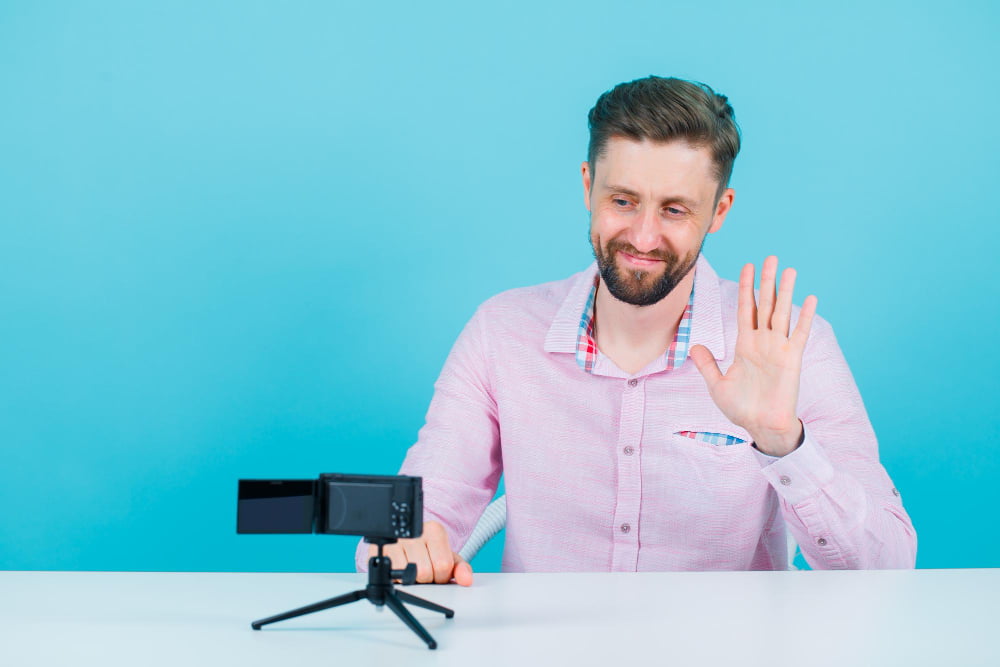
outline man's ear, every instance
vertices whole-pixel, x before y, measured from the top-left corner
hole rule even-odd
[[[735,196],[735,190],[731,188],[726,188],[720,196],[715,208],[712,221],[707,233],[715,233],[722,227],[725,219],[733,204]]]
[[[581,172],[583,184],[585,205],[589,212],[591,208],[590,201],[590,196],[592,184],[592,179],[593,175],[588,162],[584,161],[581,166]]]

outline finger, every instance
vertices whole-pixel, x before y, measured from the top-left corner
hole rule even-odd
[[[398,543],[383,546],[383,553],[384,557],[389,557],[392,569],[402,569],[406,563],[406,557],[403,549]],[[373,545],[370,549],[371,555],[377,555],[377,548]]]
[[[446,531],[437,522],[428,522],[424,527],[424,537],[426,541],[432,570],[432,578],[434,583],[445,584],[451,581],[456,562],[447,537]]]
[[[454,579],[457,584],[464,586],[471,586],[473,582],[473,572],[470,564],[458,553],[453,553],[454,563],[455,561],[454,572]]]
[[[806,344],[816,310],[818,301],[817,297],[813,295],[809,295],[805,300],[799,314],[798,322],[791,336],[790,340],[803,348]]]
[[[752,263],[748,263],[742,268],[739,281],[737,322],[738,326],[738,332],[755,329],[757,325],[757,313],[753,290],[755,267]]]
[[[763,329],[771,328],[771,318],[776,298],[775,285],[778,262],[777,257],[772,255],[766,258],[762,267],[760,281],[758,312],[757,316],[758,328]]]
[[[797,274],[794,268],[786,268],[782,273],[781,281],[773,314],[771,320],[772,330],[782,333],[783,336],[788,337],[789,333],[790,321],[792,306],[792,298]]]
[[[416,583],[429,583],[433,582],[433,572],[428,551],[424,540],[417,538],[418,539],[408,540],[401,542],[405,553],[406,563],[412,563],[416,565],[417,570]]]
[[[689,355],[701,374],[704,378],[709,389],[711,391],[716,383],[721,380],[723,376],[711,352],[704,346],[699,344],[691,347],[689,351]]]

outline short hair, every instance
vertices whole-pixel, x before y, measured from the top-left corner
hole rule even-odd
[[[667,142],[682,139],[694,146],[706,146],[710,148],[719,186],[717,197],[728,185],[735,158],[740,148],[741,138],[732,107],[726,96],[718,94],[705,83],[652,76],[617,85],[600,96],[588,115],[590,134],[587,158],[593,175],[596,158],[603,156],[608,140],[613,137],[622,137],[638,141]]]

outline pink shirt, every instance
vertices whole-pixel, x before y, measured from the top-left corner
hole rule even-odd
[[[878,459],[877,442],[854,381],[828,323],[816,316],[804,355],[798,413],[805,427],[805,442],[783,458],[768,457],[751,446],[749,433],[728,421],[711,400],[704,381],[689,358],[672,370],[665,355],[631,376],[599,352],[589,374],[576,362],[578,332],[598,268],[594,265],[566,280],[507,291],[483,303],[463,330],[445,364],[418,441],[408,452],[400,474],[423,476],[425,519],[442,522],[456,551],[461,549],[504,474],[508,506],[503,571],[603,571],[787,569],[785,529],[790,529],[812,568],[913,568],[917,537],[898,493]],[[724,372],[732,362],[736,338],[737,284],[718,277],[703,256],[697,262],[689,343],[706,345]],[[729,435],[747,442],[714,444],[690,437],[692,432]],[[367,549],[360,544],[357,567],[366,567]]]

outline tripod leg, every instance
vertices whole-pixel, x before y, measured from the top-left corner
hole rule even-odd
[[[429,649],[437,649],[437,643],[433,638],[405,607],[397,596],[395,592],[390,591],[385,598],[385,604],[412,630],[422,639],[427,643]]]
[[[410,594],[404,591],[394,591],[399,599],[409,604],[430,610],[440,612],[444,614],[446,618],[452,618],[454,615],[454,611],[448,608]]]
[[[252,622],[251,626],[254,630],[258,630],[264,625],[304,615],[350,603],[367,598],[366,590],[358,590],[293,610],[263,619]]]

